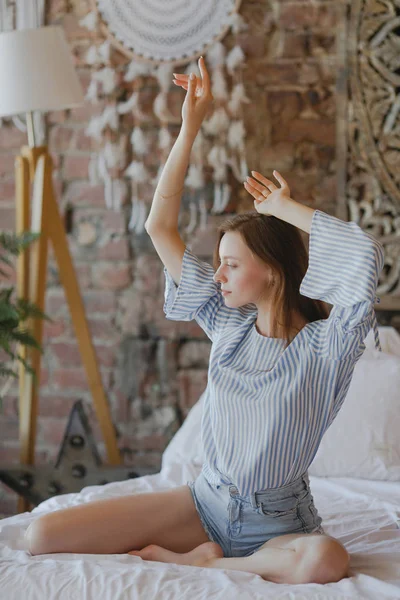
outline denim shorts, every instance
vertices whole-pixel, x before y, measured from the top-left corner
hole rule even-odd
[[[222,548],[225,557],[243,557],[251,555],[269,540],[280,535],[298,533],[315,533],[326,534],[321,525],[322,520],[315,507],[309,484],[308,472],[288,484],[278,488],[272,488],[256,492],[248,496],[241,496],[235,485],[220,485],[210,484],[202,472],[196,480],[188,482],[197,511],[206,533],[211,541],[218,543]]]

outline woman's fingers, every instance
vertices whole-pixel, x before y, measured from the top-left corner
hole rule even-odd
[[[253,177],[259,181],[272,192],[273,191],[279,188],[271,181],[259,173],[254,171],[251,171]]]
[[[206,68],[205,63],[203,56],[201,56],[198,62],[201,75],[202,79],[202,85],[204,90],[206,94],[210,93],[210,80],[208,72]]]
[[[247,191],[259,202],[263,201],[265,198],[264,196],[260,194],[260,192],[249,183],[248,182],[244,182],[244,186]]]
[[[286,181],[280,174],[280,173],[275,170],[274,169],[273,174],[277,180],[278,180],[282,187],[288,187],[288,185]]]
[[[269,195],[270,191],[260,184],[254,179],[250,177],[247,177],[247,182],[250,183],[251,186],[261,193],[266,197]]]

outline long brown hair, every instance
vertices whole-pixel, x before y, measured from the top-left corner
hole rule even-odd
[[[292,315],[297,312],[304,316],[307,321],[311,322],[329,317],[329,310],[322,301],[311,299],[300,294],[299,289],[308,267],[308,253],[298,228],[293,225],[271,215],[265,215],[255,212],[245,212],[226,219],[217,230],[218,238],[213,257],[213,264],[215,271],[219,268],[219,250],[222,237],[229,231],[237,231],[254,255],[258,256],[263,262],[271,268],[276,284],[271,292],[273,312],[272,318],[273,328],[271,337],[277,337],[278,326],[282,327],[287,346],[291,341],[290,333],[293,328]]]

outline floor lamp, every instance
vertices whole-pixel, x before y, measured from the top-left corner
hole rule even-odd
[[[41,232],[40,237],[19,257],[17,265],[17,292],[19,297],[29,299],[44,311],[45,299],[48,241],[52,244],[70,311],[72,320],[95,409],[105,442],[109,464],[116,465],[121,463],[115,430],[99,372],[75,272],[69,251],[68,242],[54,192],[52,180],[52,161],[46,146],[36,146],[32,112],[37,110],[45,112],[69,108],[83,104],[84,99],[80,83],[73,66],[69,47],[62,28],[58,25],[0,33],[0,118],[25,113],[27,118],[28,146],[24,146],[15,162],[16,188],[16,233],[26,231]],[[25,355],[37,374],[36,381],[20,364],[19,389],[19,418],[20,460],[21,464],[33,465],[35,445],[41,360],[41,352],[30,349]],[[35,319],[32,323],[32,332],[37,342],[42,343],[42,319]],[[18,508],[19,513],[28,509],[27,501],[20,497]]]

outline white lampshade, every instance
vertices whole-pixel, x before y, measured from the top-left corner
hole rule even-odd
[[[37,110],[45,112],[70,108],[83,104],[84,100],[82,88],[72,62],[70,49],[62,28],[58,26],[47,26],[42,28],[18,30],[0,33],[0,117],[4,117]]]

